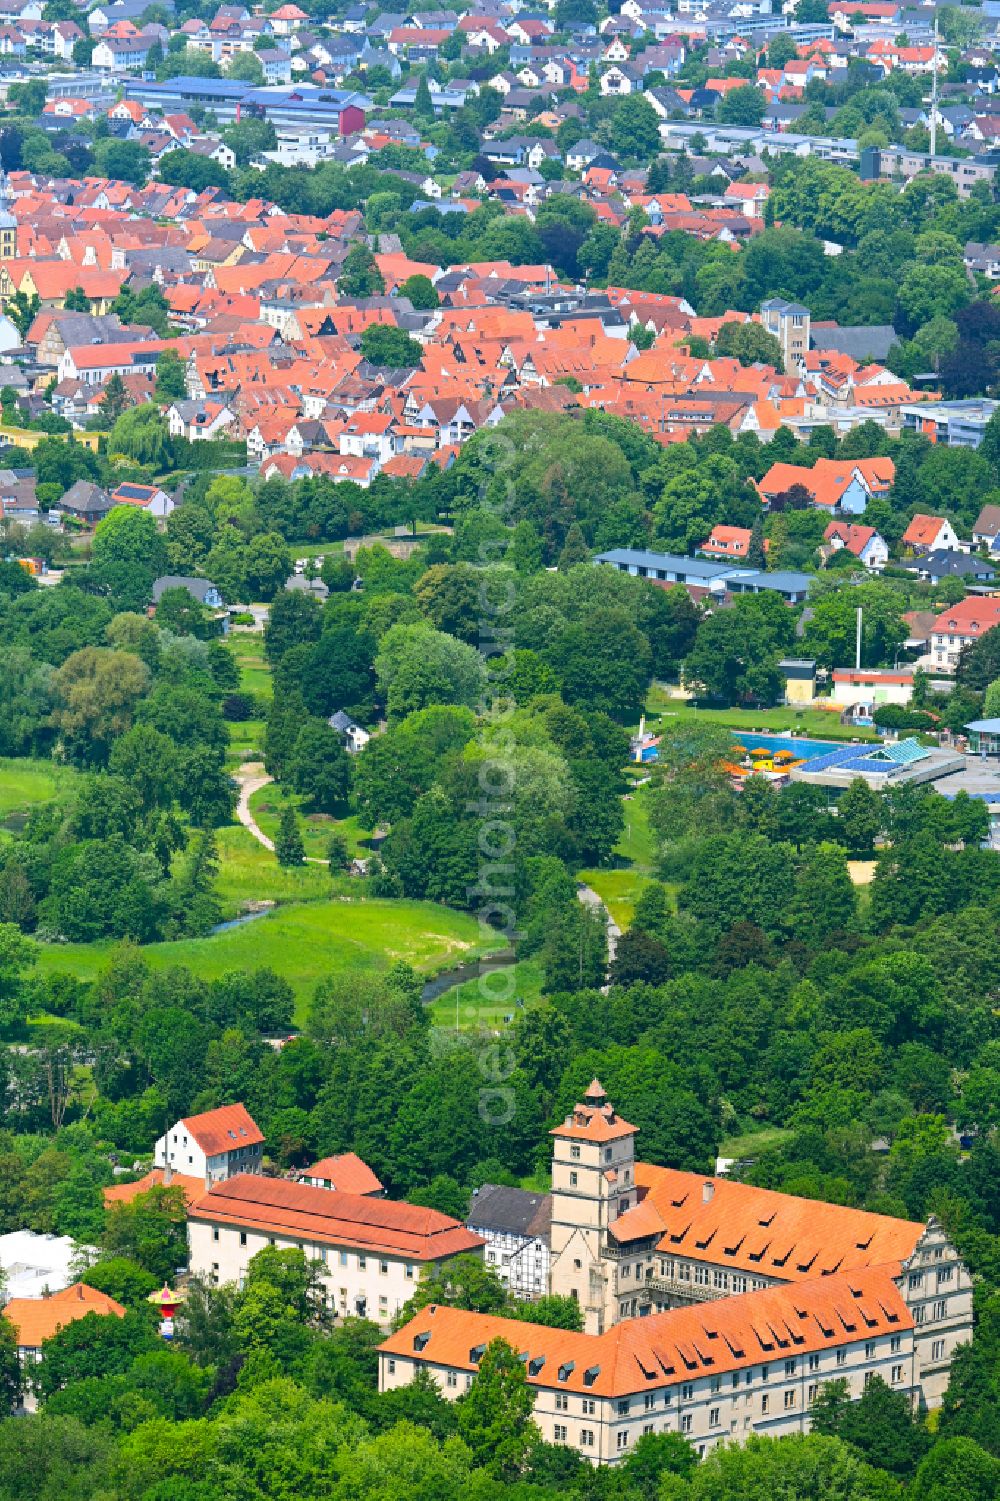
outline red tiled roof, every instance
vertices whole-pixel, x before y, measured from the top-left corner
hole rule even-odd
[[[91,1313],[124,1317],[126,1309],[114,1299],[79,1281],[71,1287],[45,1298],[13,1298],[3,1307],[2,1314],[14,1326],[16,1342],[19,1348],[36,1349],[46,1340],[52,1337],[63,1327]]]
[[[103,1197],[106,1208],[116,1204],[127,1203],[156,1187],[169,1186],[183,1189],[185,1203],[188,1208],[204,1194],[205,1184],[202,1178],[173,1172],[170,1185],[164,1185],[164,1168],[155,1167],[135,1182],[115,1185],[104,1188]]]
[[[858,1273],[817,1278],[806,1283],[783,1285],[618,1323],[602,1335],[588,1335],[437,1305],[425,1308],[379,1347],[385,1354],[471,1372],[477,1369],[472,1353],[500,1337],[528,1359],[526,1372],[528,1384],[601,1397],[619,1397],[689,1381],[698,1376],[721,1374],[794,1354],[798,1356],[912,1328],[913,1318],[888,1268],[878,1266]]]
[[[916,1223],[746,1185],[726,1178],[714,1178],[636,1162],[634,1178],[642,1196],[638,1208],[627,1211],[609,1226],[615,1241],[622,1245],[652,1234],[649,1206],[655,1206],[660,1228],[659,1250],[763,1276],[776,1276],[789,1281],[899,1262],[912,1252],[925,1227]]]
[[[321,1244],[355,1247],[363,1251],[392,1253],[417,1261],[430,1261],[480,1249],[484,1242],[457,1221],[437,1211],[400,1202],[302,1185],[252,1174],[241,1174],[217,1184],[191,1209],[190,1219],[212,1223],[244,1226]]]
[[[207,1156],[215,1155],[244,1146],[263,1143],[265,1138],[246,1109],[240,1102],[184,1119],[182,1124]]]
[[[360,1195],[366,1195],[382,1192],[383,1185],[371,1168],[356,1154],[348,1152],[321,1159],[305,1171],[303,1176],[310,1179],[319,1178],[327,1181],[339,1192]]]

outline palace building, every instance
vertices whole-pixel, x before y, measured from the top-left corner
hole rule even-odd
[[[719,1441],[808,1430],[810,1405],[821,1382],[844,1378],[855,1399],[875,1375],[923,1409],[940,1403],[955,1349],[972,1336],[971,1278],[937,1222],[915,1223],[635,1161],[636,1127],[618,1117],[597,1080],[571,1114],[554,1132],[550,1290],[580,1302],[586,1332],[579,1334],[442,1307],[425,1308],[380,1347],[380,1386],[386,1390],[408,1382],[420,1368],[429,1372],[447,1396],[467,1390],[489,1341],[503,1337],[519,1352],[536,1395],[535,1417],[546,1441],[570,1444],[596,1463],[614,1463],[646,1432],[678,1432],[702,1453]]]

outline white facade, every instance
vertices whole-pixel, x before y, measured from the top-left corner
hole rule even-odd
[[[276,1230],[274,1235],[255,1229],[190,1220],[188,1226],[190,1271],[216,1284],[233,1283],[242,1287],[250,1259],[267,1245],[301,1248],[308,1259],[321,1262],[323,1269],[321,1278],[328,1307],[341,1317],[364,1317],[387,1326],[412,1296],[420,1271],[420,1263],[388,1253],[305,1241]]]
[[[0,1269],[4,1274],[3,1299],[42,1297],[65,1289],[75,1280],[73,1268],[79,1259],[96,1259],[97,1253],[94,1248],[78,1246],[71,1238],[20,1230],[0,1235]]]
[[[226,1180],[238,1173],[261,1173],[263,1147],[261,1143],[242,1143],[234,1141],[232,1147],[208,1153],[201,1146],[185,1120],[180,1120],[155,1143],[154,1164],[162,1168],[169,1167],[180,1174],[201,1178],[209,1185]]]

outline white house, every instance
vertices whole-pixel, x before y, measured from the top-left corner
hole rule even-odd
[[[527,1300],[536,1299],[547,1293],[549,1285],[551,1217],[552,1205],[551,1195],[531,1192],[514,1187],[484,1184],[474,1193],[467,1220],[468,1228],[485,1240],[484,1259],[516,1297]]]
[[[171,1169],[185,1176],[203,1179],[209,1188],[238,1174],[257,1174],[261,1172],[264,1137],[242,1104],[234,1104],[180,1120],[156,1142],[154,1157],[156,1166]]]
[[[411,1298],[423,1267],[459,1254],[481,1252],[482,1241],[459,1222],[435,1210],[381,1198],[242,1173],[216,1185],[189,1210],[188,1229],[191,1272],[217,1284],[243,1284],[250,1259],[266,1245],[301,1248],[308,1259],[321,1262],[320,1278],[328,1306],[341,1316],[367,1317],[387,1326]]]

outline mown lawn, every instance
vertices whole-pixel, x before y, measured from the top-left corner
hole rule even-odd
[[[145,945],[141,953],[158,970],[180,964],[206,980],[216,978],[228,971],[269,967],[288,979],[296,993],[296,1021],[303,1022],[314,986],[325,976],[380,971],[400,960],[429,975],[504,947],[502,935],[484,943],[476,918],[427,902],[373,899],[356,901],[338,899],[290,904],[249,923],[209,937]],[[40,974],[70,973],[91,980],[105,967],[115,950],[112,944],[41,945],[38,968]]]
[[[711,709],[698,707],[678,698],[671,698],[659,684],[653,684],[646,701],[647,729],[655,732],[668,729],[672,721],[694,720],[752,732],[756,730],[765,733],[805,733],[820,740],[875,740],[879,738],[873,731],[842,724],[836,711],[819,708],[798,708],[791,706],[769,709]]]
[[[226,767],[231,772],[239,768],[244,761],[262,759],[263,747],[265,721],[257,719],[229,723],[229,744],[226,756]]]
[[[339,820],[325,814],[307,813],[302,811],[302,800],[294,793],[286,793],[273,783],[252,794],[250,801],[251,811],[263,833],[271,839],[275,839],[284,802],[291,802],[299,814],[299,826],[307,856],[326,859],[329,836],[335,830],[343,834],[347,841],[349,853],[352,857],[364,857],[370,855],[369,832],[361,827],[355,815]]]
[[[233,633],[228,637],[227,644],[239,667],[241,691],[269,698],[272,692],[271,671],[264,655],[263,634],[258,632]]]
[[[51,801],[66,788],[76,775],[72,768],[61,766],[49,761],[24,758],[0,758],[0,822],[20,813],[29,811],[35,805]]]
[[[541,996],[542,968],[536,959],[519,960],[513,967],[514,985],[509,987],[510,970],[505,969],[497,981],[502,999],[491,999],[488,975],[473,978],[450,989],[431,1003],[429,1010],[436,1027],[455,1030],[499,1029],[507,1024],[505,1019],[538,1002]]]

